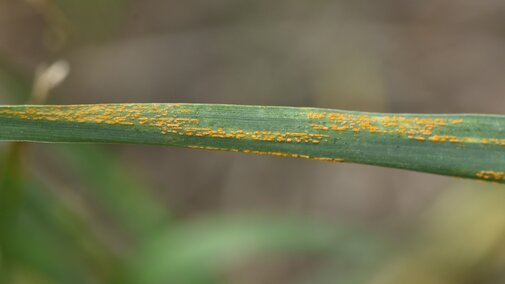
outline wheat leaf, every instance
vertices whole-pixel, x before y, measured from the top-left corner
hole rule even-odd
[[[405,169],[505,183],[505,116],[469,114],[391,114],[354,112],[329,109],[284,107],[198,104],[104,104],[100,105],[22,106],[0,106],[0,140],[46,142],[129,143],[163,145],[201,149],[218,150],[283,156],[335,162],[349,162]]]

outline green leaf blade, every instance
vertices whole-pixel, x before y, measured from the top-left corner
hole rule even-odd
[[[279,107],[195,104],[112,104],[108,105],[30,106],[0,106],[0,140],[51,142],[124,143],[148,144],[285,156],[327,161],[368,164],[505,183],[505,116],[466,114],[392,114],[353,112],[328,109]]]

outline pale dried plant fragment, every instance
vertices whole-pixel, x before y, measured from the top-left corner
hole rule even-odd
[[[64,60],[59,60],[50,65],[43,64],[38,67],[36,72],[33,86],[31,103],[37,104],[45,102],[50,92],[58,86],[65,80],[68,75],[70,71],[70,66],[68,62]]]

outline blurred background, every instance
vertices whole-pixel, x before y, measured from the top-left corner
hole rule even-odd
[[[57,145],[0,143],[0,283],[327,283],[505,283],[505,193],[503,186],[405,171],[373,167],[240,154],[136,145]],[[50,104],[133,102],[192,102],[319,107],[378,112],[454,113],[466,112],[503,114],[505,102],[505,2],[497,0],[353,1],[333,0],[293,1],[241,0],[187,1],[153,0],[0,0],[0,104],[23,104],[31,100],[43,67],[64,59],[70,66],[69,76],[44,102]]]

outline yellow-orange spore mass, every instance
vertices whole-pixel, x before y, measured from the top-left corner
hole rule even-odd
[[[476,176],[479,178],[492,181],[505,181],[505,172],[491,171],[481,171],[476,174]]]

